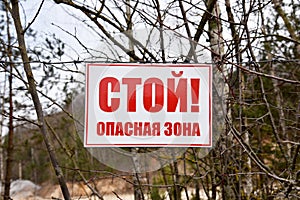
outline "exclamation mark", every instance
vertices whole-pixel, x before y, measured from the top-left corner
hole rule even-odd
[[[199,101],[200,85],[200,79],[191,79],[191,95],[192,99],[191,112],[199,112]]]

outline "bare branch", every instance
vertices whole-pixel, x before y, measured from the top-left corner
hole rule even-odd
[[[26,32],[34,22],[40,13],[40,12],[45,0],[42,0],[42,1],[39,7],[37,12],[36,13],[34,17],[31,21],[23,31],[23,33],[27,33]]]

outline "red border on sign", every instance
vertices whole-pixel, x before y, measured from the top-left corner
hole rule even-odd
[[[84,137],[85,143],[85,147],[212,147],[212,65],[196,64],[154,64],[149,64],[127,63],[88,63],[86,66],[86,85],[85,90],[86,94],[85,109],[86,109],[85,114],[85,139]],[[97,66],[101,67],[106,66],[116,66],[120,67],[124,66],[137,67],[141,66],[145,67],[163,67],[161,66],[168,67],[202,67],[209,68],[209,143],[207,144],[153,144],[149,143],[141,144],[142,143],[134,144],[89,144],[87,143],[88,139],[88,115],[89,87],[89,67],[91,66]]]

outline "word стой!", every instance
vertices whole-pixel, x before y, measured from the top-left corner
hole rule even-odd
[[[146,79],[142,84],[142,78],[123,78],[119,80],[113,77],[105,77],[100,81],[99,86],[99,106],[102,111],[107,112],[112,112],[117,111],[120,106],[121,99],[116,97],[108,97],[115,93],[120,93],[120,84],[127,85],[127,112],[136,112],[136,106],[137,102],[136,98],[137,86],[143,84],[143,106],[146,111],[151,112],[157,112],[161,111],[164,105],[165,101],[167,105],[167,112],[175,112],[178,104],[180,105],[179,112],[188,112],[188,94],[187,89],[189,85],[191,86],[191,102],[192,104],[190,108],[190,112],[199,112],[199,99],[200,79],[193,78],[189,80],[191,84],[187,84],[189,83],[187,78],[180,78],[176,87],[175,86],[175,78],[168,78],[166,86],[164,85],[163,81],[158,78],[153,78],[153,77]],[[166,98],[164,92],[164,87],[168,88]],[[181,71],[179,75],[175,76],[181,76],[183,72]],[[172,73],[174,76],[175,74],[173,71]]]

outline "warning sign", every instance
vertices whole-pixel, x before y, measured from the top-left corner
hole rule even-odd
[[[121,64],[87,64],[86,69],[85,127],[84,142],[85,147],[164,147],[168,146],[173,147],[212,147],[212,65],[188,64]]]

